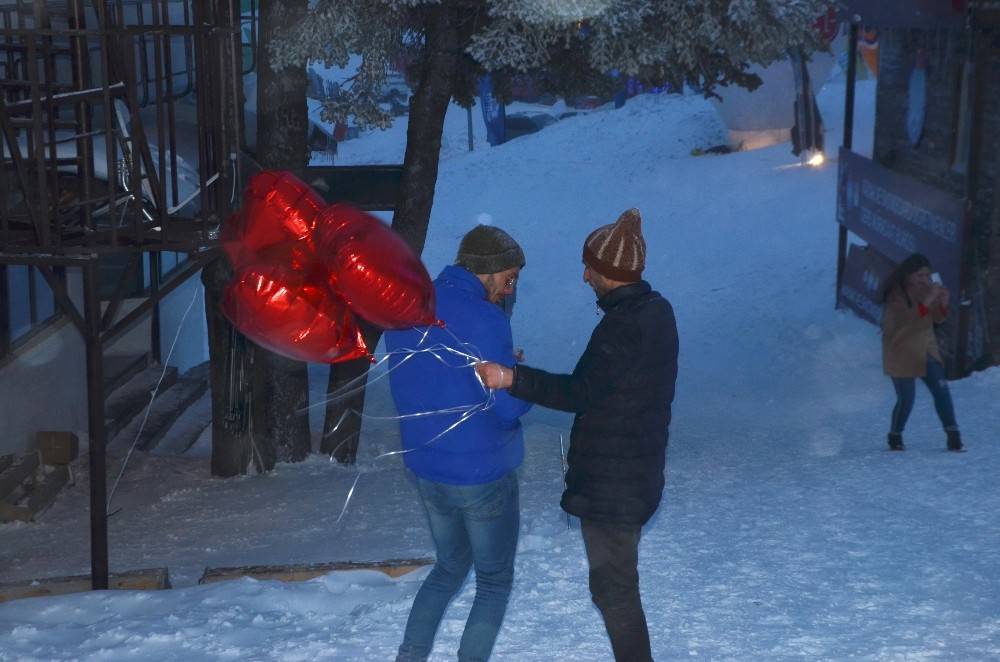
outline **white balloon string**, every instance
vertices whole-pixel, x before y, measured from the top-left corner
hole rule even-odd
[[[379,367],[389,358],[387,357],[377,361],[367,370],[357,377],[340,386],[335,392],[335,396],[309,405],[298,409],[297,413],[301,414],[313,408],[325,405],[336,400],[345,398],[366,388],[366,380],[371,369]]]
[[[432,438],[415,448],[397,450],[383,453],[373,458],[373,462],[389,457],[398,455],[402,455],[424,449],[428,446],[441,438],[449,432],[455,429],[467,420],[473,415],[488,408],[493,398],[491,392],[490,397],[486,402],[473,406],[464,413],[451,425]],[[344,516],[351,501],[360,478],[361,472],[359,471],[354,480],[349,490],[339,515],[334,524],[339,524]]]
[[[347,495],[339,515],[335,523],[339,524],[346,512],[347,508],[353,497],[356,488],[361,476],[361,472],[358,472]]]
[[[162,362],[162,371],[152,391],[141,422],[139,426],[134,439],[127,452],[107,499],[105,511],[109,511],[121,479],[138,444],[147,422],[153,405],[169,367],[169,362],[173,354],[189,314],[203,289],[199,287],[195,289],[194,295],[184,312],[166,357]],[[113,511],[108,517],[118,513]]]
[[[451,425],[434,437],[415,448],[405,449],[383,453],[375,457],[374,460],[397,455],[402,455],[421,450],[425,448],[459,426],[474,414],[487,409],[492,405],[492,397],[485,402],[475,405],[466,411]]]
[[[468,353],[442,343],[438,343],[425,347],[421,347],[427,339],[431,328],[441,328],[451,335],[459,344],[469,346],[458,339],[451,330],[446,327],[427,327],[415,348],[404,348],[383,354],[369,370],[343,385],[336,391],[331,393],[324,399],[298,410],[300,414],[317,407],[323,406],[349,398],[364,390],[369,385],[384,379],[393,371],[401,366],[415,354],[428,353],[441,363],[455,368],[472,367],[483,360],[481,356]],[[391,356],[403,355],[398,363],[377,376],[369,379],[372,369],[381,367]],[[466,364],[454,365],[448,362],[437,352],[445,352],[467,359]],[[475,346],[470,346],[475,351]]]
[[[363,374],[349,382],[320,402],[310,405],[301,411],[346,399],[384,378],[418,354],[426,354],[450,368],[473,368],[483,360],[476,347],[462,341],[446,326],[428,326],[423,331],[419,341],[414,348],[403,348],[382,354],[371,368]],[[323,437],[335,434],[351,413],[363,419],[378,420],[404,420],[449,414],[460,414],[455,421],[432,438],[413,448],[384,452],[374,457],[372,463],[395,455],[399,456],[425,449],[456,429],[474,415],[491,408],[496,401],[495,391],[486,387],[477,374],[476,378],[486,397],[482,402],[468,405],[459,405],[437,410],[390,416],[374,416],[351,408],[343,412],[335,425]],[[440,342],[425,346],[432,328],[440,328],[454,339],[458,347],[450,346]],[[359,470],[353,481],[336,521],[337,524],[342,520],[355,494],[361,475]],[[385,364],[392,356],[401,356],[400,360],[377,376],[368,380],[371,370]],[[338,449],[354,435],[339,443],[330,454],[331,462]],[[465,359],[465,363],[453,364],[454,357]],[[459,347],[466,347],[471,351],[464,351]]]

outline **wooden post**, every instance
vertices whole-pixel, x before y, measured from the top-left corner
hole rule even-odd
[[[853,140],[853,118],[854,114],[857,53],[857,44],[859,33],[859,21],[857,16],[852,16],[848,39],[848,65],[846,86],[843,137],[843,147],[848,150],[852,150]],[[838,251],[835,293],[835,309],[839,307],[839,294],[841,289],[847,249],[847,228],[838,223]]]
[[[98,291],[99,263],[95,261],[83,267],[86,359],[88,408],[91,542],[91,571],[92,589],[97,590],[107,589],[109,572],[107,524],[106,448],[104,412],[103,351],[101,340],[101,315]]]
[[[4,300],[0,306],[0,360],[9,354],[11,347],[11,340],[12,336],[11,332],[10,311],[11,302],[7,296],[8,288],[7,265],[0,265],[0,292],[4,293]]]
[[[160,364],[162,359],[161,352],[161,325],[160,304],[158,300],[152,308],[152,312],[150,328],[151,334],[150,340],[151,348],[151,355],[154,362]],[[161,255],[158,251],[149,251],[150,286],[151,298],[157,299],[160,287]]]
[[[949,377],[964,377],[971,373],[971,366],[967,365],[968,337],[972,312],[973,282],[980,274],[972,274],[976,251],[974,227],[974,216],[980,168],[983,119],[984,92],[986,81],[988,48],[979,47],[977,42],[978,28],[970,12],[967,25],[968,45],[967,57],[973,68],[973,79],[969,105],[970,138],[968,148],[965,188],[965,207],[961,253],[961,277],[956,360]]]

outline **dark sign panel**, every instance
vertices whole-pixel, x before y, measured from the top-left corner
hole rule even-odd
[[[852,310],[861,317],[876,325],[880,325],[883,293],[886,283],[894,268],[895,264],[872,248],[851,244],[847,258],[838,298],[839,304]]]
[[[862,156],[841,148],[839,164],[837,221],[897,264],[913,253],[925,254],[956,301],[960,294],[964,207],[962,200],[955,196],[889,170]]]
[[[402,165],[366,165],[364,166],[308,166],[304,172],[304,180],[309,184],[328,202],[349,202],[362,209],[369,210],[391,210],[395,208],[402,175]]]
[[[964,27],[967,0],[846,0],[840,3],[841,15],[847,21],[853,16],[858,16],[862,24],[869,27],[879,27],[930,28],[939,29]]]

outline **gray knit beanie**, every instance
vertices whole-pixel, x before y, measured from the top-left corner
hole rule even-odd
[[[524,267],[525,258],[520,246],[508,233],[496,227],[487,225],[477,225],[462,238],[455,263],[464,267],[475,274],[495,274],[516,267]]]

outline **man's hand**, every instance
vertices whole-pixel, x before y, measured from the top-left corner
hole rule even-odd
[[[513,370],[492,362],[480,362],[475,365],[475,370],[486,387],[493,389],[509,388],[512,384],[513,380]]]
[[[938,293],[937,300],[940,306],[945,307],[949,306],[950,296],[949,291],[944,287],[938,287]]]

